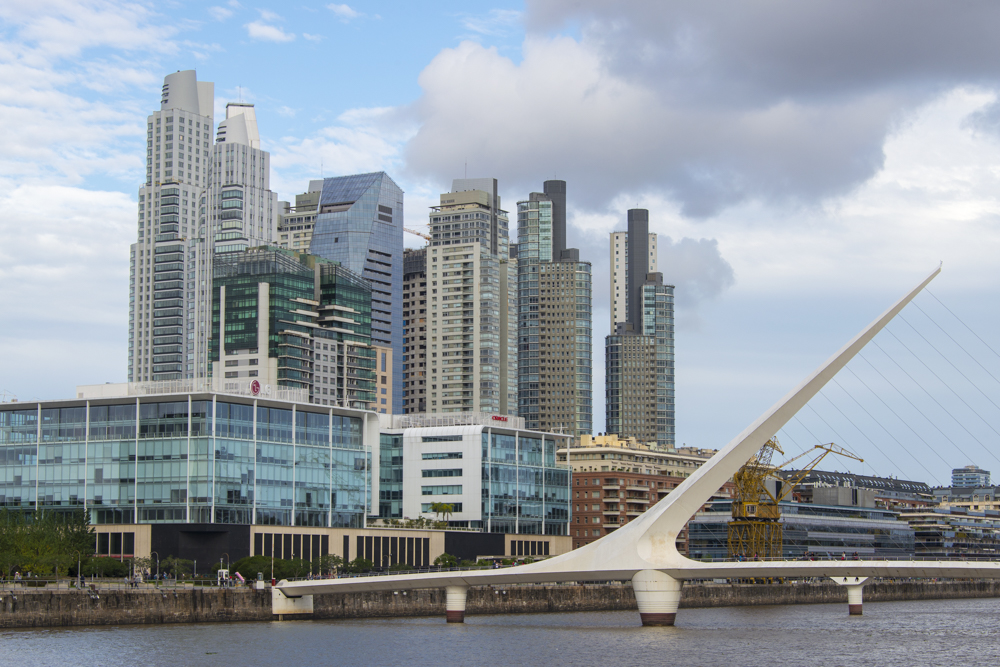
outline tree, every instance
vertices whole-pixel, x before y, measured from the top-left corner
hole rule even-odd
[[[182,559],[171,555],[160,561],[161,571],[166,572],[174,577],[179,578],[184,575],[191,574],[193,570],[193,562],[190,560]]]
[[[334,554],[327,554],[313,560],[313,571],[319,574],[331,574],[336,570],[344,566],[343,558]]]
[[[447,553],[443,553],[434,560],[434,565],[444,568],[450,568],[457,567],[458,562],[456,557]]]
[[[437,514],[438,518],[447,521],[452,514],[454,509],[452,504],[441,502],[435,502],[431,504],[431,510]]]
[[[369,572],[374,568],[374,564],[371,560],[359,557],[347,565],[345,569],[349,572],[354,573],[360,573]]]

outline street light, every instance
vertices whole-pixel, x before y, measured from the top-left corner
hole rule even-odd
[[[156,576],[157,582],[159,579],[159,557],[158,552],[154,551],[150,551],[151,555],[156,553]]]

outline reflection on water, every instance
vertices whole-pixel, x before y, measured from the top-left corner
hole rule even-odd
[[[636,612],[536,614],[497,616],[468,616],[466,625],[446,624],[443,618],[371,619],[352,621],[304,621],[19,630],[0,630],[0,665],[34,666],[77,665],[235,665],[240,666],[395,665],[444,667],[450,665],[710,665],[775,667],[785,665],[981,665],[1000,658],[1000,642],[996,629],[1000,599],[866,603],[864,617],[848,617],[846,604],[680,610],[675,628],[641,628]]]

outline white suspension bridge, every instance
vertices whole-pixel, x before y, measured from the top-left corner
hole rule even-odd
[[[446,613],[448,622],[463,622],[469,586],[604,580],[631,580],[643,625],[673,625],[685,580],[727,578],[828,577],[847,588],[850,614],[861,614],[863,588],[869,577],[950,578],[1000,578],[1000,562],[866,560],[701,562],[687,558],[678,551],[675,541],[687,522],[763,445],[792,419],[805,405],[940,273],[940,267],[878,317],[808,377],[749,426],[666,497],[630,523],[589,545],[544,561],[497,570],[423,573],[341,579],[282,582],[271,592],[275,614],[291,614],[311,611],[313,594],[444,588],[446,592]]]

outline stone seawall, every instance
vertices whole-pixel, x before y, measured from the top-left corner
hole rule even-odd
[[[0,628],[207,622],[273,621],[270,592],[239,590],[107,590],[96,596],[88,592],[17,589],[0,591]],[[593,584],[585,585],[534,585],[470,588],[468,596],[467,615],[585,611],[633,610],[637,608],[631,584]],[[846,604],[846,589],[831,582],[815,584],[697,584],[684,586],[680,608],[831,603]],[[314,614],[288,618],[329,619],[419,616],[445,616],[444,590],[317,595],[314,599]],[[1000,597],[1000,582],[908,582],[871,583],[864,588],[865,602]]]

